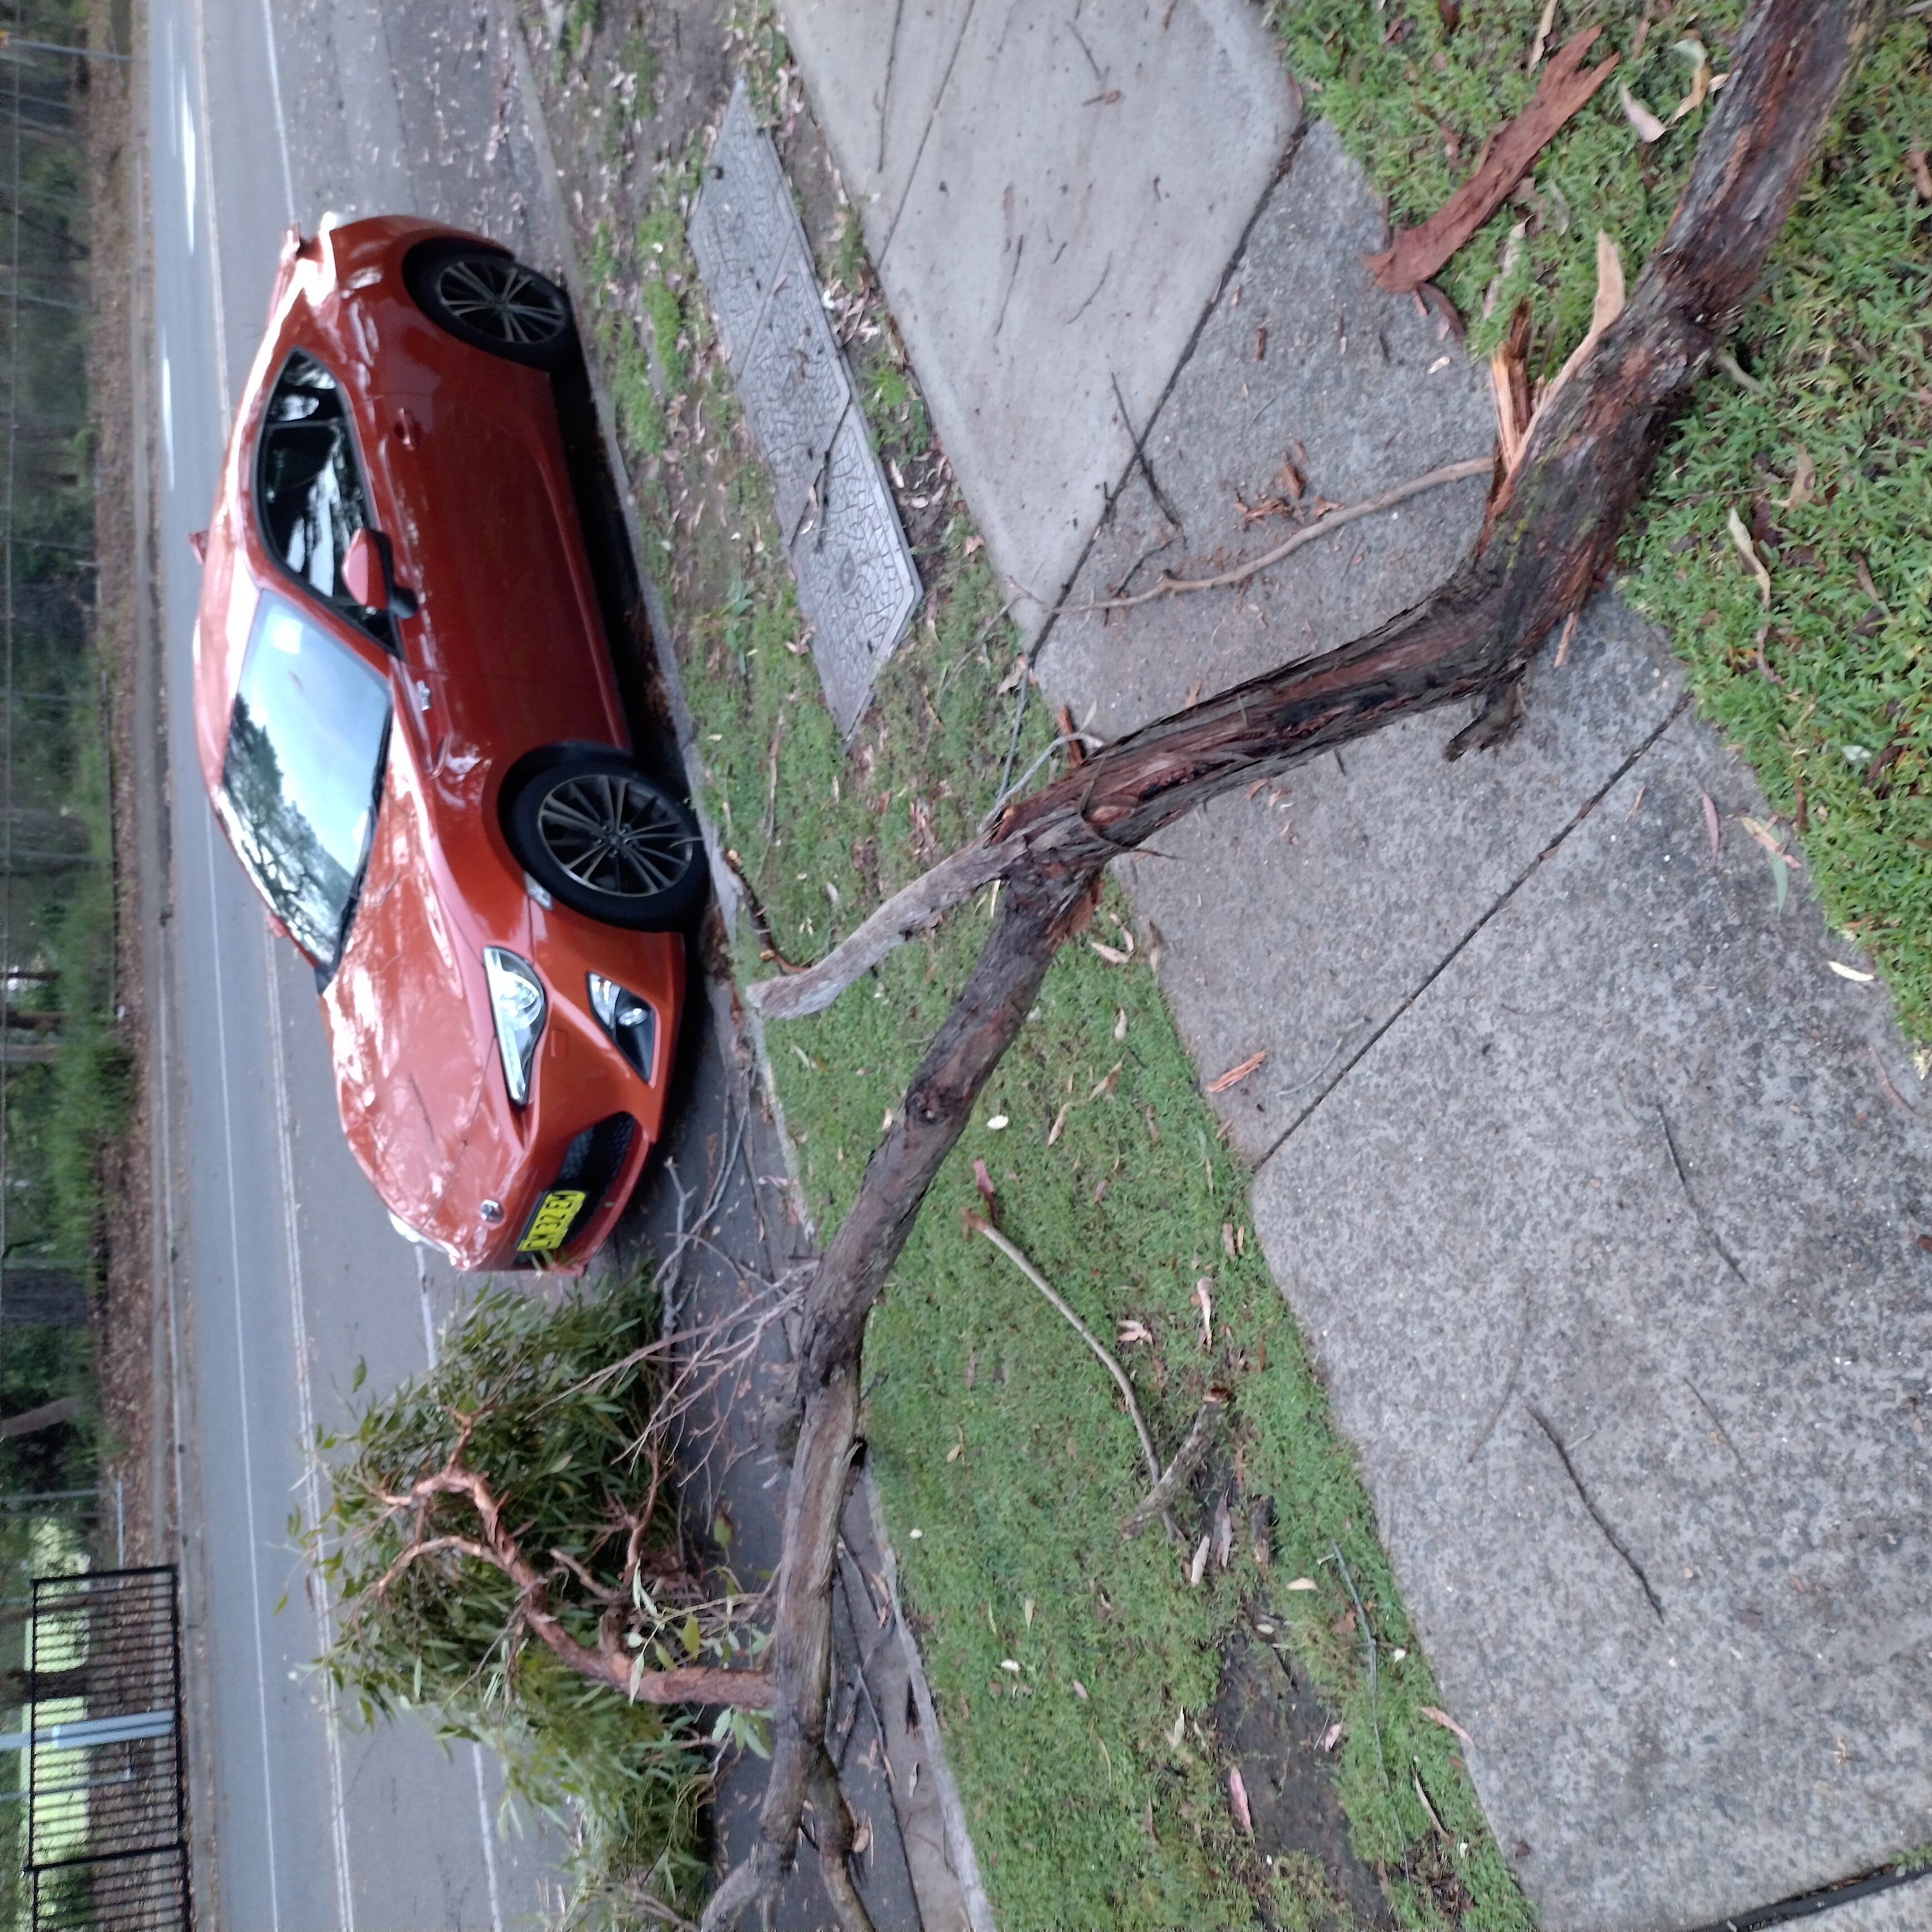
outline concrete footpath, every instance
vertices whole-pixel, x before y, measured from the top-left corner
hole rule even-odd
[[[1932,1836],[1932,1593],[1926,1412],[1932,1406],[1932,1108],[1877,985],[1832,972],[1868,965],[1798,890],[1780,915],[1766,861],[1736,821],[1766,810],[1748,771],[1689,712],[1666,643],[1612,591],[1590,608],[1561,667],[1547,653],[1528,681],[1525,726],[1499,753],[1448,765],[1440,749],[1461,717],[1422,717],[1194,818],[1119,869],[1140,920],[1162,934],[1163,986],[1206,1078],[1266,1050],[1262,1070],[1215,1100],[1256,1171],[1256,1226],[1361,1459],[1388,1546],[1499,1841],[1551,1932],[1697,1927],[1845,1879]],[[958,478],[1035,638],[1046,696],[1106,737],[1272,665],[1334,645],[1410,604],[1453,571],[1476,537],[1484,486],[1461,484],[1305,548],[1239,596],[1172,599],[1102,620],[1051,610],[1273,545],[1280,526],[1244,521],[1292,453],[1316,492],[1347,502],[1494,443],[1485,379],[1413,302],[1374,290],[1360,258],[1382,238],[1379,205],[1327,125],[1310,117],[1248,0],[1038,8],[968,0],[790,0],[786,28]],[[1932,1926],[1932,1882],[1837,1909],[1828,1923],[1868,1932]]]

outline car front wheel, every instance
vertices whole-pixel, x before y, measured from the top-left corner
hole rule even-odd
[[[632,930],[669,930],[686,922],[701,902],[706,881],[701,836],[689,809],[644,776],[627,757],[615,751],[572,752],[535,774],[517,793],[507,812],[506,831],[531,878],[561,904],[602,922]]]
[[[433,242],[415,251],[406,266],[406,280],[420,308],[436,326],[458,340],[495,355],[544,370],[556,370],[567,360],[574,336],[568,298],[556,284],[510,256],[472,244]]]

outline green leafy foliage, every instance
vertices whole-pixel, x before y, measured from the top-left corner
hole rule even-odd
[[[431,1372],[363,1406],[348,1434],[322,1438],[334,1492],[326,1517],[306,1532],[312,1558],[337,1594],[336,1639],[319,1666],[368,1724],[387,1714],[422,1708],[443,1736],[488,1742],[502,1757],[509,1793],[560,1823],[574,1846],[569,1924],[610,1928],[662,1922],[645,1899],[688,1912],[704,1882],[697,1828],[710,1778],[688,1723],[575,1675],[520,1625],[518,1588],[501,1570],[452,1544],[408,1557],[426,1539],[480,1537],[478,1514],[468,1497],[443,1494],[398,1504],[422,1480],[455,1464],[484,1475],[520,1546],[545,1573],[550,1605],[580,1642],[596,1647],[600,1617],[616,1616],[632,1652],[652,1664],[726,1660],[743,1648],[728,1618],[719,1619],[686,1574],[667,1490],[656,1487],[639,1565],[626,1574],[629,1523],[653,1495],[652,1464],[638,1450],[652,1418],[656,1380],[636,1353],[656,1334],[656,1300],[635,1275],[598,1295],[574,1293],[554,1306],[514,1288],[487,1293],[448,1334]]]

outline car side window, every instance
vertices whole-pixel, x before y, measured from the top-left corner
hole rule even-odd
[[[258,495],[265,540],[277,558],[294,576],[387,646],[392,642],[386,614],[365,610],[352,598],[341,578],[344,562],[356,531],[374,524],[362,478],[347,402],[335,377],[316,358],[299,349],[291,353],[268,400],[256,454]]]

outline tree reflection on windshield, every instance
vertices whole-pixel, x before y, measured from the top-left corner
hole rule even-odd
[[[230,731],[218,808],[242,862],[297,943],[320,965],[333,962],[367,855],[390,710],[386,683],[350,649],[281,598],[263,596],[243,667]]]

